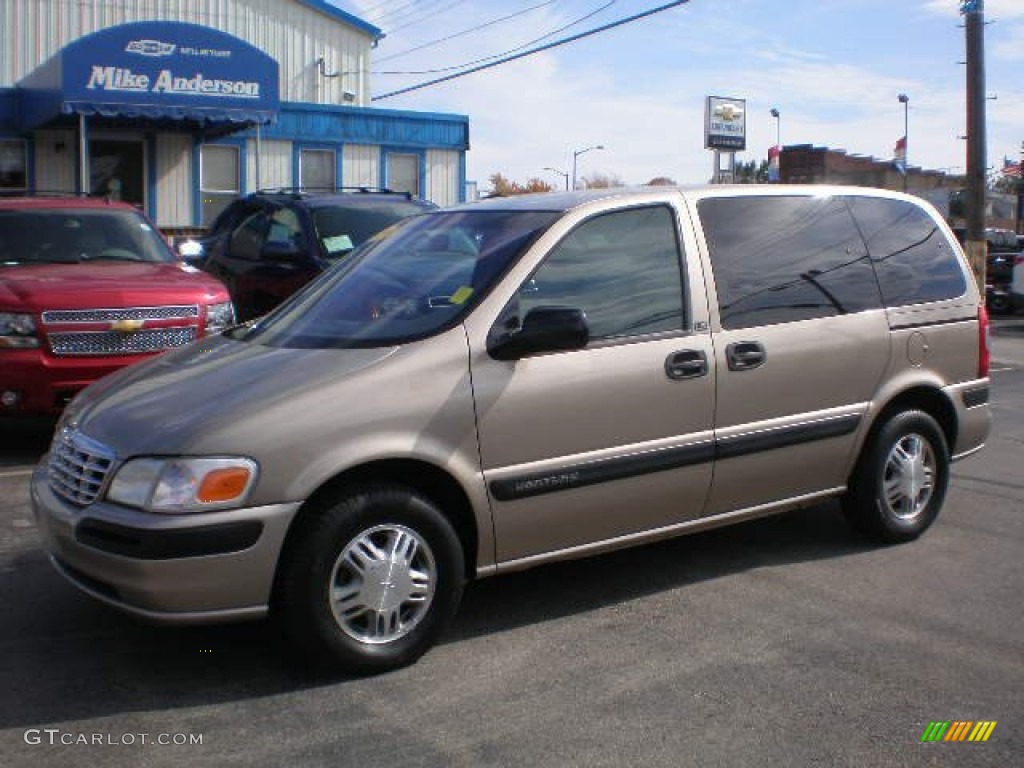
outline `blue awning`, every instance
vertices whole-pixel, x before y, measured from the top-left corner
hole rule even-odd
[[[65,115],[81,115],[161,121],[186,121],[233,126],[274,122],[279,108],[279,70],[277,61],[253,45],[215,29],[178,22],[141,22],[108,28],[74,41],[19,83],[20,99],[19,116],[22,129],[29,130]]]

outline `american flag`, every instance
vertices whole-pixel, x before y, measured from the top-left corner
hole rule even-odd
[[[897,140],[894,151],[894,157],[897,163],[905,165],[906,161],[907,147],[907,137],[903,136]]]
[[[1024,170],[1021,162],[1014,163],[1007,158],[1004,158],[1004,165],[1001,172],[1003,176],[1013,178],[1022,178],[1024,175]]]

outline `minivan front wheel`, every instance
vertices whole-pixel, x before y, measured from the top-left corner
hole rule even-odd
[[[934,522],[943,503],[949,479],[949,455],[945,436],[933,417],[922,411],[911,410],[897,413],[886,421],[870,440],[852,477],[849,489],[843,500],[843,511],[854,527],[872,539],[882,543],[896,543],[916,539]]]
[[[363,673],[379,672],[412,663],[431,647],[454,615],[461,596],[464,574],[462,547],[451,525],[432,501],[407,487],[388,485],[374,485],[351,490],[325,508],[301,521],[282,563],[273,611],[291,640],[317,661],[340,670]]]

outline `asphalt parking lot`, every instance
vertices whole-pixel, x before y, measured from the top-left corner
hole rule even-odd
[[[944,512],[929,533],[913,544],[877,549],[852,535],[832,504],[588,560],[559,564],[472,584],[449,637],[413,667],[370,679],[321,679],[307,674],[264,623],[177,630],[144,625],[91,601],[63,582],[40,554],[28,504],[27,473],[49,440],[47,423],[0,426],[0,625],[4,694],[0,699],[0,766],[152,765],[509,766],[870,766],[1019,765],[1024,763],[1024,559],[1024,317],[997,321],[993,381],[993,434],[986,451],[957,465]],[[930,721],[996,721],[986,743],[921,743]]]

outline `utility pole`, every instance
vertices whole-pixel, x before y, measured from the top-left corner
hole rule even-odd
[[[985,72],[984,55],[984,0],[961,0],[961,12],[965,18],[966,42],[967,158],[967,194],[966,249],[968,258],[983,296],[985,288],[987,259],[987,248],[985,232],[986,180],[987,173]]]

